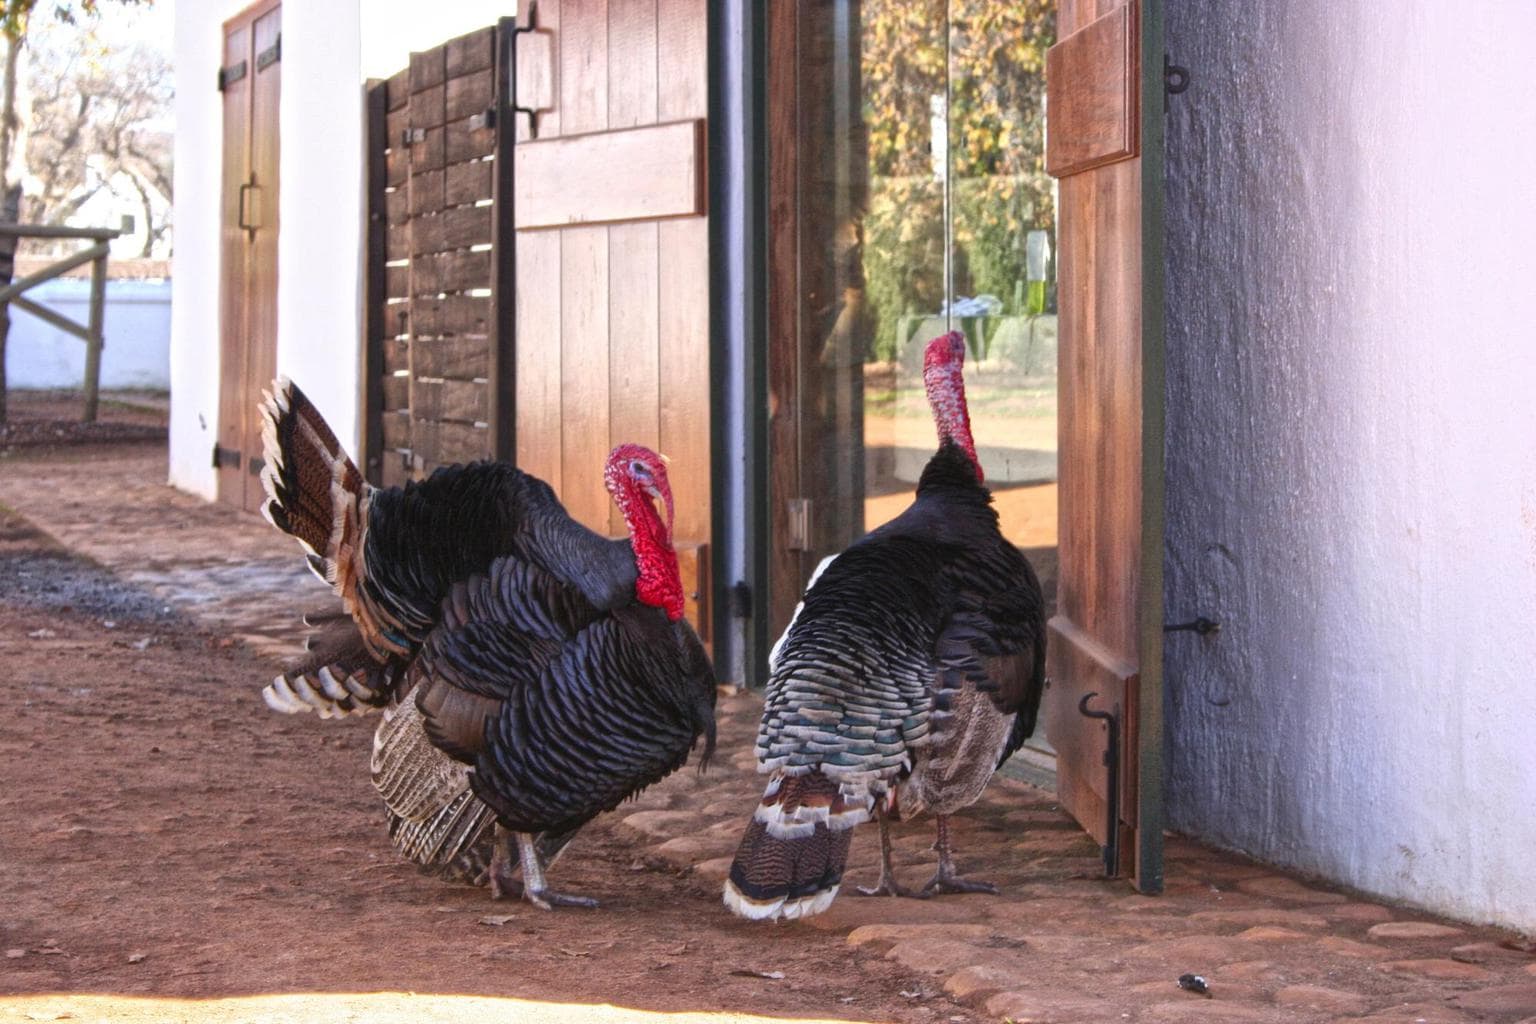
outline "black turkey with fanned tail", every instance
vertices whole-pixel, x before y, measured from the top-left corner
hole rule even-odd
[[[495,831],[487,873],[494,896],[512,891],[514,869],[522,868],[524,897],[540,905],[593,903],[549,890],[544,871],[584,823],[681,766],[702,735],[706,762],[714,743],[715,678],[702,644],[683,618],[682,584],[671,537],[672,500],[663,460],[643,446],[621,445],[609,457],[604,480],[630,530],[628,540],[609,541],[573,521],[545,483],[506,464],[487,462],[442,468],[426,480],[382,491],[364,482],[317,411],[291,382],[279,379],[263,408],[269,521],[302,542],[312,568],[335,588],[351,621],[329,631],[310,658],[268,685],[263,696],[274,709],[332,717],[383,708],[372,759],[373,779],[391,814],[391,834],[400,851],[433,871],[473,873],[483,865],[488,832]]]

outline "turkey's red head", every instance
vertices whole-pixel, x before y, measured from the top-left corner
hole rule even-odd
[[[923,375],[926,393],[933,413],[940,441],[951,440],[964,450],[974,466],[978,483],[983,482],[984,478],[972,436],[963,378],[963,369],[966,352],[965,336],[957,330],[931,340],[925,350]]]
[[[673,622],[683,615],[683,595],[678,562],[672,543],[674,508],[664,457],[638,444],[625,444],[614,448],[605,467],[605,484],[627,524],[636,560],[637,572],[636,597],[641,602],[664,610]]]

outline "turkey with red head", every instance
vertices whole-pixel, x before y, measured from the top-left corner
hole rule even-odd
[[[391,813],[391,832],[399,849],[425,867],[441,870],[474,862],[495,822],[488,878],[495,896],[511,890],[514,867],[521,866],[524,896],[541,906],[594,903],[548,889],[544,870],[584,823],[682,766],[701,735],[706,763],[714,745],[715,680],[703,646],[683,616],[683,590],[671,536],[672,498],[664,462],[639,445],[620,445],[608,458],[604,480],[628,527],[628,540],[607,540],[572,520],[544,482],[505,463],[483,462],[440,468],[425,480],[386,490],[367,485],[313,405],[293,383],[280,378],[264,405],[266,518],[302,543],[311,567],[334,587],[349,618],[306,661],[272,682],[263,695],[279,711],[318,711],[324,718],[383,707],[374,743],[373,778]]]
[[[1041,587],[1031,565],[1001,533],[971,433],[963,381],[964,338],[955,331],[931,341],[925,350],[924,381],[940,444],[921,474],[914,502],[899,517],[873,531],[824,566],[779,646],[770,675],[757,742],[759,769],[771,778],[738,848],[723,891],[732,912],[751,919],[802,918],[826,910],[839,890],[854,826],[876,815],[881,828],[882,878],[865,894],[906,895],[893,874],[887,817],[931,811],[936,817],[938,866],[922,893],[996,891],[990,884],[961,878],[954,865],[947,818],[977,798],[994,772],[1033,732],[1044,680],[1045,633]]]

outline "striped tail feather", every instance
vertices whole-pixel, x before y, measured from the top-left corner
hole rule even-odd
[[[296,538],[305,550],[310,568],[340,594],[347,611],[356,618],[369,649],[378,659],[410,653],[408,644],[400,639],[400,623],[364,595],[365,558],[364,547],[372,488],[365,480],[317,409],[289,378],[278,377],[260,405],[264,455],[261,478],[267,498],[260,511],[275,527]]]
[[[278,377],[261,403],[264,466],[260,475],[267,498],[261,512],[274,526],[299,540],[311,557],[311,565],[331,583],[335,584],[335,564],[340,547],[358,531],[357,507],[367,485],[316,407],[290,379]]]
[[[774,776],[744,833],[724,887],[723,901],[732,912],[747,919],[802,919],[824,911],[836,896],[845,867],[854,827],[870,818],[872,798],[843,795],[836,780],[815,770],[806,774]]]
[[[390,833],[399,853],[426,869],[473,879],[489,862],[489,840],[495,817],[491,809],[474,795],[468,782],[469,768],[435,747],[424,729],[424,719],[411,696],[386,711],[374,736],[370,767],[374,785],[390,813]]]
[[[404,664],[398,659],[380,662],[369,653],[355,623],[345,613],[331,611],[306,615],[303,622],[312,630],[305,643],[307,652],[262,690],[263,700],[271,710],[291,714],[313,712],[324,719],[366,714],[389,704],[404,679]]]

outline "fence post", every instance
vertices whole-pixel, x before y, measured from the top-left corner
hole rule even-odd
[[[91,288],[88,327],[88,337],[86,341],[83,422],[91,423],[97,420],[101,353],[103,345],[104,307],[106,282],[107,256],[103,254],[92,261]]]
[[[7,338],[10,327],[9,302],[0,302],[0,425],[7,421],[6,399],[7,395],[7,382],[5,372]],[[19,239],[14,236],[0,236],[0,287],[10,285],[14,272],[14,255]],[[21,189],[19,185],[12,185],[5,193],[0,205],[0,222],[15,224],[19,221],[19,208]]]

